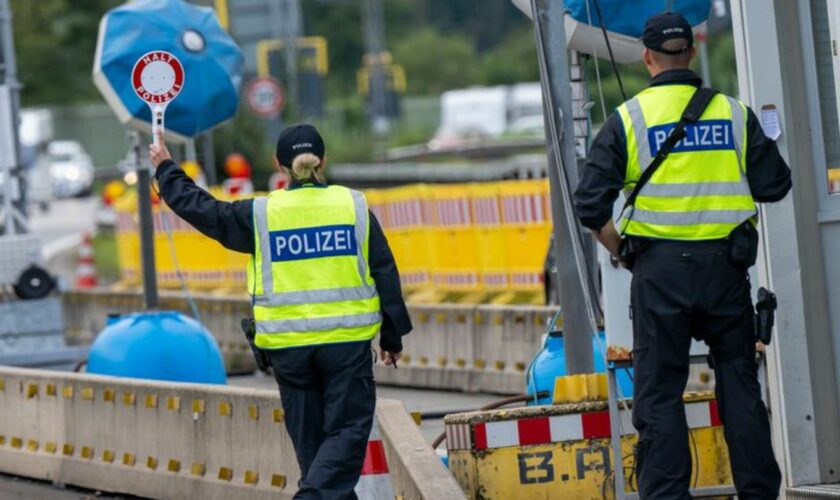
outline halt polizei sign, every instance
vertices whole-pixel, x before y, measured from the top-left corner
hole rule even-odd
[[[135,64],[131,76],[133,88],[138,97],[147,103],[152,113],[152,130],[155,143],[157,145],[159,132],[163,134],[165,111],[168,103],[177,97],[184,85],[184,69],[177,57],[167,51],[150,51],[139,58]]]

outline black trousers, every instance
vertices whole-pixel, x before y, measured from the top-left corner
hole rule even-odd
[[[634,371],[634,395],[633,422],[639,433],[636,468],[641,499],[690,499],[688,492],[692,470],[688,431],[682,398],[689,372],[689,351],[692,337],[706,342],[715,361],[716,394],[736,488],[740,499],[777,499],[781,481],[780,471],[773,455],[767,411],[761,399],[755,356],[754,319],[747,270],[729,264],[725,241],[709,242],[658,242],[638,256],[634,267],[631,289],[634,335],[633,363]]]
[[[292,439],[301,473],[299,489],[294,498],[311,500],[318,499],[340,500],[357,498],[354,489],[360,477],[374,414],[376,397],[372,369],[371,341],[351,343],[336,344],[268,351],[274,374],[279,386],[287,431]]]

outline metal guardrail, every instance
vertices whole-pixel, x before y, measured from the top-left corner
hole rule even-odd
[[[422,144],[391,149],[387,153],[385,159],[389,161],[406,161],[439,158],[440,157],[458,156],[472,158],[502,158],[521,153],[545,148],[545,140],[541,138],[519,138],[497,139],[477,138],[464,140],[454,145],[435,147],[428,144]]]

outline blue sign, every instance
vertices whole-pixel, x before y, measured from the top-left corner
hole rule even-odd
[[[669,10],[682,14],[692,26],[696,26],[707,20],[711,6],[711,0],[674,0],[670,8],[665,0],[599,0],[599,5],[606,30],[636,38],[641,38],[646,20],[655,14]],[[582,23],[587,23],[591,17],[593,26],[600,26],[601,20],[592,0],[566,0],[565,5],[572,18]]]
[[[333,225],[269,232],[271,262],[283,262],[326,257],[345,256],[357,255],[357,244],[354,225]]]
[[[731,120],[702,120],[696,123],[686,125],[686,137],[679,141],[671,151],[675,152],[681,152],[715,150],[734,150],[733,129]],[[655,156],[677,123],[671,123],[652,127],[647,130],[651,156]]]
[[[101,21],[94,64],[94,82],[121,122],[150,132],[152,118],[148,105],[134,93],[131,76],[133,67],[141,56],[151,51],[164,51],[174,54],[183,65],[185,76],[184,86],[179,96],[167,106],[166,129],[183,138],[193,137],[232,117],[236,112],[243,69],[243,55],[236,43],[222,28],[212,8],[196,6],[180,0],[135,0],[108,11]]]

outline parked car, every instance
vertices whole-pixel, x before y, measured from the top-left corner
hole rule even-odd
[[[46,152],[47,168],[54,196],[58,198],[85,196],[90,195],[94,178],[94,168],[91,159],[78,141],[62,140],[49,143]]]

